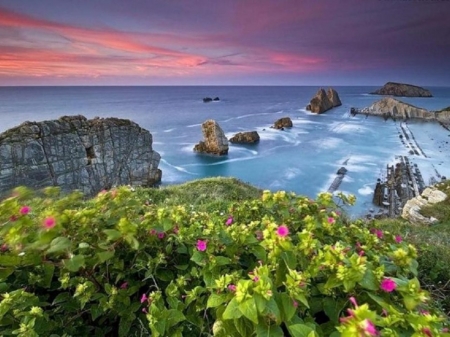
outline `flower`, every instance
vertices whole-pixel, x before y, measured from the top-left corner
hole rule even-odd
[[[233,223],[233,218],[231,215],[226,221],[226,225],[229,226]]]
[[[259,281],[259,277],[257,276],[256,275],[253,279],[254,283],[255,282]]]
[[[120,289],[127,289],[128,285],[128,284],[129,283],[125,282],[121,284],[123,285],[120,286]]]
[[[432,337],[432,333],[430,329],[431,328],[425,327],[423,328],[422,329],[422,334],[423,332],[426,336],[431,337]]]
[[[377,229],[376,231],[375,229],[375,233],[378,239],[381,239],[383,237],[383,233],[382,231]]]
[[[143,294],[142,295],[140,301],[140,303],[143,303],[147,301],[148,299],[148,298],[145,293]]]
[[[377,336],[378,334],[378,333],[374,325],[370,320],[366,319],[362,322],[363,324],[363,325],[365,332],[371,336]]]
[[[402,238],[400,235],[396,235],[395,238],[396,243],[401,243],[403,239]]]
[[[259,231],[259,229],[256,233],[256,239],[259,240],[263,240],[264,236],[262,232],[263,231]]]
[[[354,297],[350,297],[349,300],[355,307],[358,307],[358,305],[355,298]]]
[[[163,232],[159,232],[157,235],[157,236],[159,239],[163,239],[165,237],[165,233]]]
[[[56,221],[54,217],[48,217],[44,219],[43,224],[46,229],[50,229],[52,228],[56,225]]]
[[[277,228],[277,235],[280,237],[285,237],[289,234],[289,230],[287,226],[283,225],[282,225]]]
[[[24,206],[20,208],[20,213],[23,215],[25,215],[29,213],[31,209],[29,206]]]
[[[299,303],[298,302],[294,300],[293,303],[293,305],[296,309],[298,307]]]
[[[233,292],[237,291],[236,290],[236,286],[234,284],[230,284],[229,286],[228,284],[228,288],[227,286],[228,290],[229,290]]]
[[[19,218],[15,215],[11,215],[13,216],[10,216],[9,220],[12,222],[14,222]]]
[[[197,244],[196,246],[199,251],[205,251],[207,248],[207,241],[205,240],[197,240]]]
[[[157,235],[157,231],[155,229],[151,229],[149,233],[151,234],[149,235]]]
[[[330,224],[334,224],[335,223],[335,219],[332,217],[328,217],[328,223]]]
[[[389,278],[384,278],[381,283],[380,286],[381,289],[386,292],[391,292],[395,290],[397,286],[394,280],[393,280]]]

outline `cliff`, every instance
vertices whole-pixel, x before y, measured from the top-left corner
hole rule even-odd
[[[319,114],[329,110],[334,107],[342,105],[338,94],[333,88],[329,88],[327,92],[321,88],[313,98],[311,99],[310,104],[307,105],[306,110]]]
[[[410,118],[431,119],[435,119],[436,117],[435,113],[422,108],[417,107],[400,101],[396,99],[390,97],[386,97],[372,104],[368,109],[370,114],[379,115],[388,115],[395,118],[406,119]]]
[[[406,97],[433,97],[430,91],[421,87],[416,86],[407,84],[391,82],[388,82],[381,88],[370,94],[383,95],[401,96]]]
[[[152,150],[152,135],[135,123],[128,120],[113,118],[96,118],[88,121],[84,116],[66,116],[56,120],[37,122],[26,122],[17,127],[8,130],[0,135],[0,193],[7,191],[19,185],[23,185],[35,188],[41,188],[47,186],[60,186],[63,191],[78,189],[87,194],[93,194],[103,189],[118,185],[128,184],[133,185],[151,186],[161,181],[161,172],[158,168],[160,157],[158,153]]]

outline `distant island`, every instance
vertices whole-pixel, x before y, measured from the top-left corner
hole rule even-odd
[[[408,84],[399,83],[393,82],[387,82],[383,87],[371,93],[377,95],[390,95],[400,97],[433,97],[430,91],[421,87]]]

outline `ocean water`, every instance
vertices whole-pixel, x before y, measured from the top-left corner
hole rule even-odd
[[[407,155],[413,163],[418,163],[426,182],[432,177],[445,176],[450,177],[449,132],[436,123],[417,122],[409,121],[407,127],[421,147],[426,156],[408,155],[408,148],[403,145],[399,137],[400,122],[386,121],[378,117],[358,115],[352,118],[349,113],[350,107],[364,108],[382,97],[368,94],[377,87],[333,87],[338,91],[343,105],[320,115],[307,112],[305,108],[311,98],[317,91],[318,87],[293,87],[187,86],[179,87],[0,87],[0,132],[18,125],[27,120],[38,121],[58,118],[64,115],[83,115],[87,117],[114,117],[131,119],[153,134],[153,148],[162,155],[160,167],[163,172],[163,185],[174,184],[204,177],[219,176],[233,176],[264,189],[291,191],[312,197],[327,189],[336,176],[336,171],[347,161],[348,172],[340,186],[340,191],[353,194],[357,197],[357,204],[349,212],[358,217],[370,208],[373,190],[377,179],[383,175],[386,164],[393,162],[396,156]],[[256,145],[230,145],[229,154],[220,158],[193,153],[193,146],[202,139],[201,122],[211,118],[218,122],[228,137],[240,131],[257,130],[262,140]],[[450,105],[450,88],[431,88],[434,98],[400,98],[406,102],[432,110],[441,109]],[[280,117],[290,117],[294,124],[293,128],[282,131],[269,128]],[[203,103],[202,97],[221,97],[219,102]]]

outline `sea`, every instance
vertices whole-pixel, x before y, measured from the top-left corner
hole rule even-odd
[[[408,156],[411,162],[418,165],[425,181],[440,180],[443,176],[450,177],[450,132],[437,123],[418,121],[408,121],[407,126],[424,153],[410,155],[410,150],[400,139],[400,121],[385,120],[376,116],[350,115],[350,107],[365,108],[383,97],[368,94],[379,87],[361,86],[334,86],[343,104],[320,115],[308,112],[305,108],[320,87],[314,86],[117,86],[100,87],[96,86],[76,87],[0,87],[0,133],[27,121],[43,121],[70,115],[83,115],[88,118],[101,117],[115,117],[133,120],[153,134],[153,149],[161,154],[160,168],[163,172],[162,185],[177,184],[196,179],[219,176],[234,177],[263,189],[290,191],[313,198],[319,193],[328,189],[340,167],[345,166],[348,171],[337,190],[357,197],[356,205],[348,210],[351,216],[359,217],[373,207],[371,202],[375,184],[385,173],[387,164],[393,164],[397,156]],[[230,144],[228,155],[221,157],[197,154],[192,149],[202,138],[201,124],[208,119],[216,120],[229,138],[238,132],[256,130],[260,136],[260,142],[255,145],[240,145]],[[450,105],[450,87],[428,87],[434,98],[399,98],[403,101],[430,110],[439,110]],[[276,130],[270,127],[280,117],[290,117],[294,123],[292,129]],[[204,103],[203,97],[220,97],[219,101]]]

